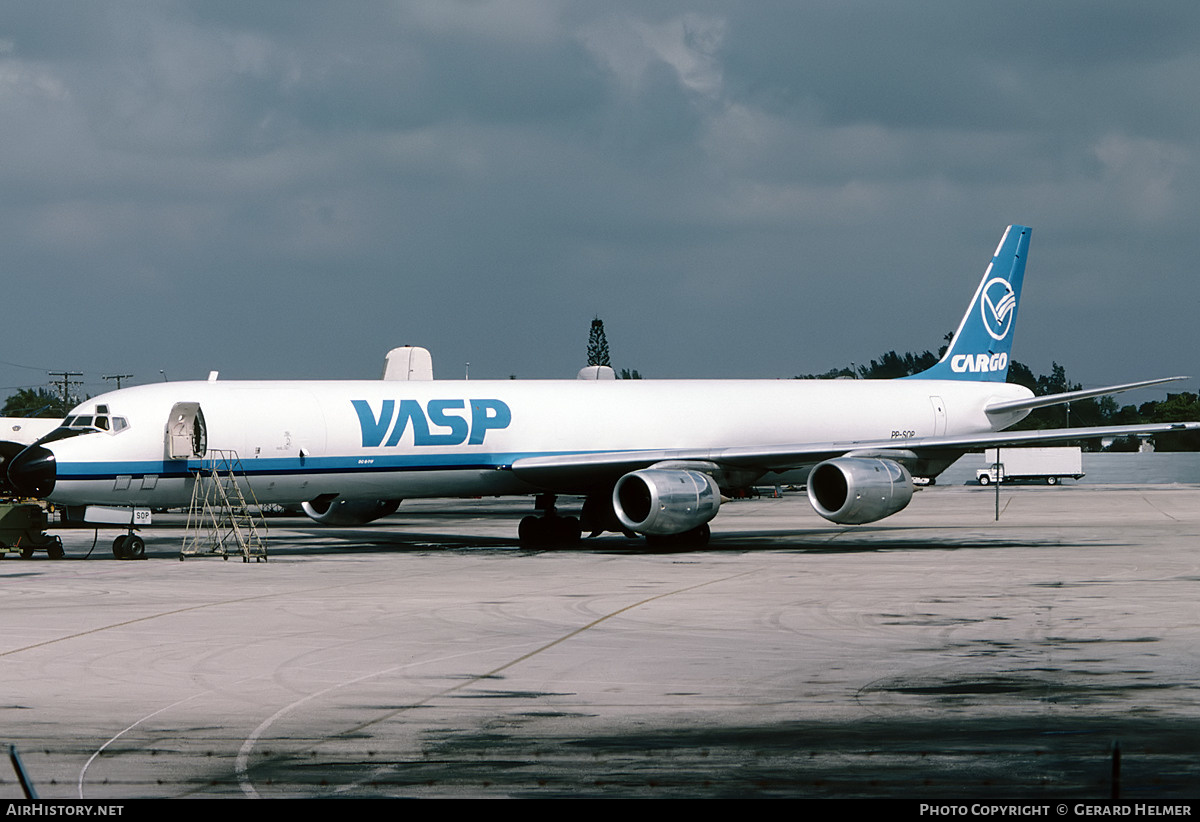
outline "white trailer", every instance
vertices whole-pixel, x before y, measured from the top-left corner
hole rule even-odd
[[[1011,447],[986,449],[984,453],[984,467],[977,470],[976,475],[979,484],[987,485],[993,482],[1026,481],[1043,481],[1047,484],[1054,485],[1064,478],[1078,479],[1084,476],[1081,449],[1077,447]]]

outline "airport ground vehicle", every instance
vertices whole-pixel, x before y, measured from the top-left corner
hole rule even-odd
[[[63,546],[61,538],[46,534],[44,529],[49,525],[46,512],[38,503],[0,501],[0,559],[8,552],[19,552],[23,558],[29,559],[36,551],[45,550],[51,559],[61,559],[63,555]]]
[[[993,482],[1042,481],[1052,486],[1065,478],[1078,479],[1083,477],[1081,448],[1077,447],[1012,447],[986,449],[984,453],[985,467],[976,470],[976,478],[980,485],[987,485]]]

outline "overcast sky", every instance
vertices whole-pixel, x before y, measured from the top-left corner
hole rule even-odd
[[[214,368],[225,378],[378,378],[387,348],[410,343],[430,348],[439,378],[525,378],[572,377],[584,363],[591,318],[604,319],[614,363],[652,377],[792,377],[896,352],[933,350],[957,323],[1005,227],[1015,221],[1035,228],[1013,356],[1043,374],[1056,359],[1084,386],[1200,371],[1200,2],[1082,2],[560,2],[556,0],[367,2],[118,1],[6,2],[0,15],[0,262],[5,290],[0,389],[46,385],[46,370],[84,371],[85,392],[104,391],[103,374],[134,373],[136,381],[203,378]]]

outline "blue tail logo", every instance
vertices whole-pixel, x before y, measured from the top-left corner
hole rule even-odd
[[[939,362],[913,378],[1003,382],[1006,378],[1031,231],[1028,227],[1013,224],[1005,233],[947,350]]]

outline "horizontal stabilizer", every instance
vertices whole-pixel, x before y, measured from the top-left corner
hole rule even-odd
[[[993,403],[984,408],[987,414],[996,415],[1068,403],[1077,400],[1107,395],[1160,384],[1188,379],[1185,375],[1130,383],[1041,396],[1024,399]]]

